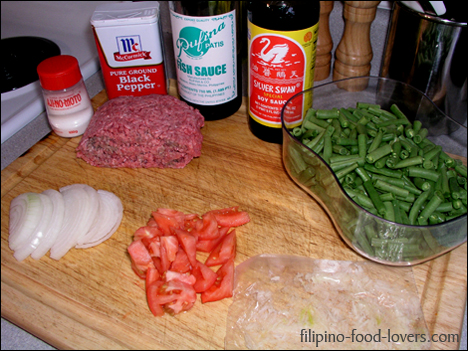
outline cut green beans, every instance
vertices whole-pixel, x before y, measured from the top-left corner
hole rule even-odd
[[[467,167],[443,151],[441,147],[432,142],[427,128],[419,121],[410,122],[413,116],[406,115],[397,105],[392,105],[388,111],[375,104],[364,102],[360,102],[349,108],[310,109],[307,114],[301,127],[296,127],[291,131],[296,138],[325,161],[326,167],[333,172],[346,192],[355,203],[371,213],[392,222],[416,226],[439,224],[465,214],[467,210]],[[372,226],[368,226],[359,239],[359,246],[374,249],[376,255],[391,255],[390,251],[395,250],[417,256],[419,247],[422,250],[430,250],[438,245],[433,237],[421,234],[420,241],[412,238],[399,239],[382,237],[378,228],[372,229],[380,234],[370,236]],[[316,168],[322,165],[304,156],[303,150],[299,147],[289,147],[287,153],[290,173],[316,192],[322,191],[334,181],[325,177]],[[380,243],[378,247],[370,244]],[[317,188],[322,183],[322,188]]]

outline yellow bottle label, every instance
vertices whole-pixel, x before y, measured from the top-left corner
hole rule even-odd
[[[257,122],[268,127],[281,128],[281,111],[287,100],[296,94],[313,86],[318,29],[318,23],[312,27],[303,30],[293,31],[273,31],[256,26],[248,21],[248,41],[249,53],[248,57],[249,75],[248,95],[249,99],[249,114]],[[295,99],[295,104],[288,104],[287,118],[289,127],[294,127],[301,124],[305,114],[312,104],[311,94],[306,95],[302,98]]]

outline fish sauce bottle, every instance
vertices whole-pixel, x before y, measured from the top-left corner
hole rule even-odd
[[[273,143],[282,143],[281,111],[287,100],[296,94],[313,86],[320,6],[320,1],[249,1],[247,6],[248,26],[248,93],[249,103],[248,110],[249,128],[254,135],[262,140]],[[288,127],[294,127],[300,125],[307,110],[312,104],[311,98],[306,97],[307,93],[302,99],[297,99],[298,106],[288,106]]]
[[[242,46],[238,41],[238,34],[240,30],[240,22],[239,1],[170,1],[170,11],[176,71],[177,75],[178,91],[182,100],[200,111],[206,120],[216,120],[226,118],[238,111],[242,103],[242,76],[240,51]]]

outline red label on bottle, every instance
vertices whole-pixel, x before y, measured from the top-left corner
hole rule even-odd
[[[250,111],[252,115],[258,119],[260,123],[273,126],[274,125],[280,126],[281,121],[280,118],[281,109],[289,98],[303,90],[304,77],[305,73],[305,53],[301,46],[289,38],[277,35],[267,34],[258,36],[252,40],[250,51]],[[298,115],[298,120],[302,117]]]
[[[259,27],[248,21],[249,54],[249,114],[255,121],[268,127],[281,128],[281,111],[286,102],[293,96],[312,87],[314,74],[316,42],[318,29],[318,25],[298,31],[280,32]],[[288,105],[285,117],[288,127],[293,127],[301,124],[305,112],[311,105],[311,99],[306,97],[307,101],[301,96]]]

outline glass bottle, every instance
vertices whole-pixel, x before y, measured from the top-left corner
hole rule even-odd
[[[320,13],[320,3],[316,1],[249,1],[247,6],[248,26],[248,65],[249,79],[248,90],[249,104],[248,109],[250,130],[257,137],[265,141],[275,143],[282,143],[281,110],[287,100],[296,94],[313,86],[316,48],[318,32],[318,24]],[[289,125],[300,125],[304,114],[311,105],[311,101],[301,101],[304,105],[295,107],[295,111],[291,111]]]
[[[240,30],[240,22],[239,1],[170,1],[170,8],[176,70],[179,94],[182,100],[200,111],[206,120],[216,120],[228,117],[236,112],[242,104],[242,81],[240,52],[242,47],[238,41],[238,34]]]

